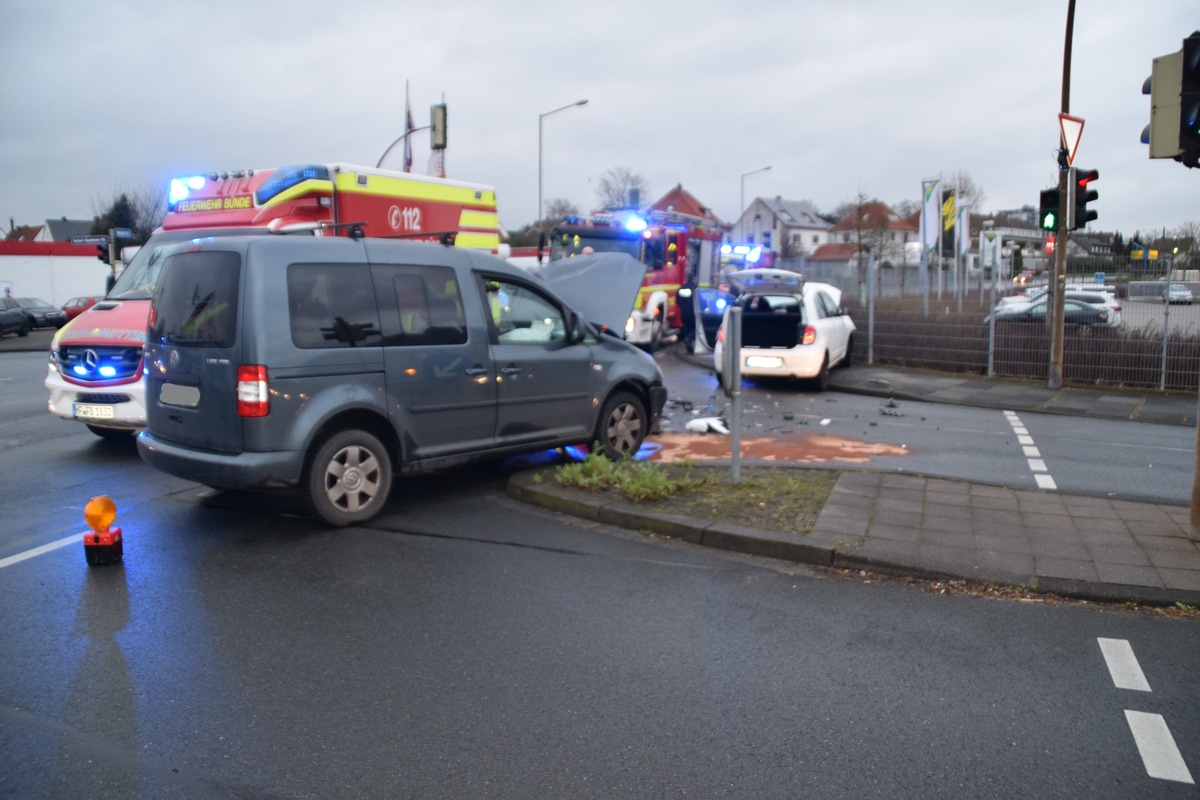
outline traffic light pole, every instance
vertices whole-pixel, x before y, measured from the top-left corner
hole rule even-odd
[[[1068,155],[1065,147],[1060,147],[1058,156],[1059,172],[1059,208],[1057,232],[1055,243],[1055,266],[1053,280],[1049,286],[1053,303],[1050,365],[1048,388],[1056,390],[1062,388],[1063,372],[1064,321],[1064,299],[1066,283],[1066,260],[1068,225],[1067,221],[1068,185]],[[1061,108],[1063,114],[1069,114],[1070,76],[1075,0],[1069,0],[1065,39]]]

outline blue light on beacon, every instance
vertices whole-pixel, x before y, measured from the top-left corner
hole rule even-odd
[[[715,302],[718,311],[723,311],[728,303],[726,298],[722,297],[718,297]]]
[[[746,260],[749,263],[757,263],[760,259],[762,255],[762,247],[754,247],[747,253]]]
[[[722,244],[720,250],[720,254],[728,256],[733,252],[733,247],[729,244]]]
[[[203,188],[205,180],[203,176],[192,176],[183,178],[175,178],[171,180],[170,184],[168,201],[170,206],[174,206],[179,202],[187,198],[191,192]]]
[[[88,376],[88,371],[86,367],[81,365],[77,365],[72,368],[72,370],[75,374],[81,376]]]
[[[116,377],[116,369],[111,366],[101,366],[98,371],[101,377],[108,378],[112,378]]]
[[[631,232],[639,232],[644,231],[647,227],[647,221],[641,217],[636,215],[632,215],[625,221],[625,228]]]

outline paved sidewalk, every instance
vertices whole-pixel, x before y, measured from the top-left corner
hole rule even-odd
[[[508,491],[523,500],[606,523],[676,537],[702,545],[828,567],[868,569],[927,578],[960,578],[998,583],[1088,600],[1200,606],[1200,531],[1192,531],[1189,508],[1086,497],[889,472],[847,471],[839,478],[811,533],[804,535],[779,533],[647,512],[627,502],[609,500],[545,480],[535,482],[533,471],[512,476]],[[832,389],[916,401],[1175,424],[1190,441],[1196,424],[1197,398],[1191,395],[1151,391],[1068,389],[1055,391],[1034,384],[857,365],[834,373]],[[703,366],[702,356],[688,359]]]

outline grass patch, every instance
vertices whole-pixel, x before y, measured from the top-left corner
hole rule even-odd
[[[730,482],[728,467],[704,467],[689,463],[664,465],[651,462],[612,461],[594,453],[583,461],[557,467],[555,474],[558,483],[587,491],[616,495],[652,511],[787,533],[805,534],[811,531],[840,473],[836,470],[807,468],[761,467],[742,468],[740,482]]]

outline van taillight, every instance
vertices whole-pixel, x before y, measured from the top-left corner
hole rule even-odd
[[[803,332],[801,342],[804,345],[808,345],[813,344],[816,340],[817,332],[815,328],[811,326],[805,326]]]
[[[269,413],[269,398],[267,380],[267,367],[259,365],[243,365],[238,367],[237,374],[237,405],[238,415],[242,417],[266,417]]]

